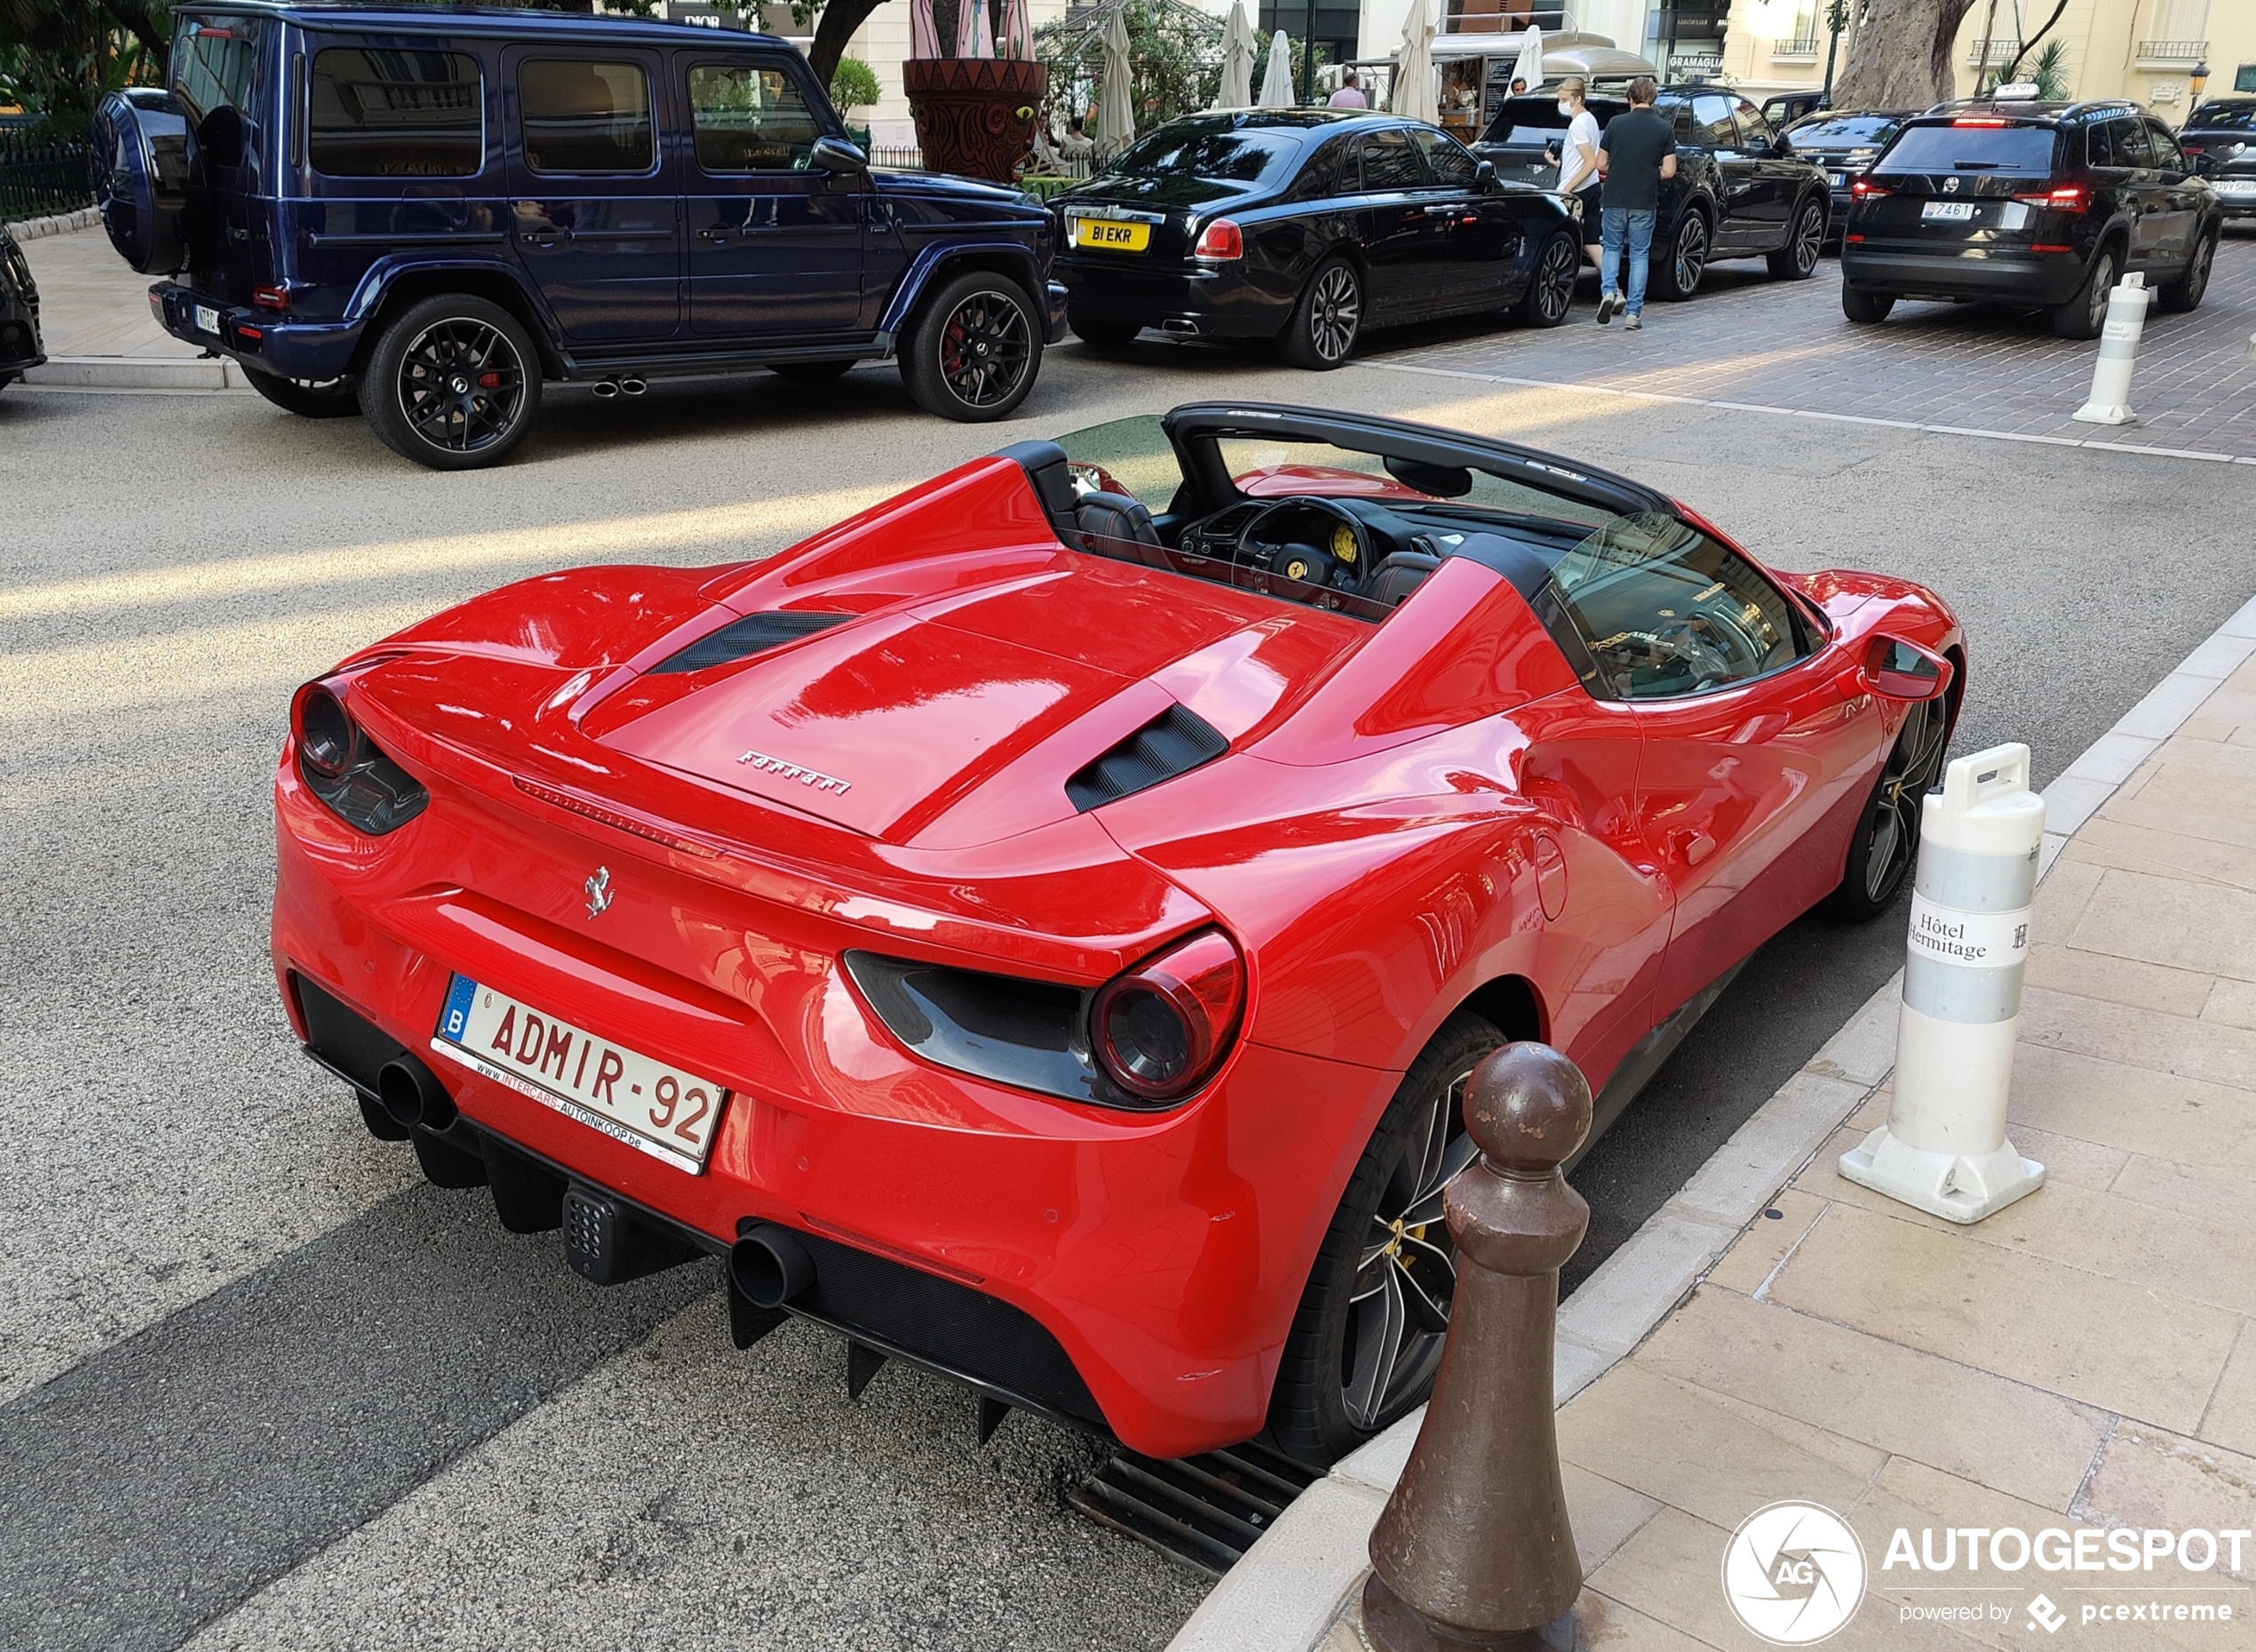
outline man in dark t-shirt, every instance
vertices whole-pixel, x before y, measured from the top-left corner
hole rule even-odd
[[[1598,160],[1603,180],[1601,201],[1601,299],[1596,318],[1602,326],[1626,306],[1628,329],[1640,330],[1661,181],[1675,176],[1677,163],[1672,125],[1652,107],[1657,89],[1650,77],[1638,77],[1626,89],[1630,108],[1607,124]],[[1626,299],[1623,294],[1620,277],[1624,250],[1628,262]]]

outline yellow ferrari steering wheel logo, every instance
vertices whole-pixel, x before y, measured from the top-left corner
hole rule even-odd
[[[1353,529],[1344,522],[1336,527],[1331,538],[1331,550],[1335,558],[1343,563],[1353,565],[1357,560],[1357,544]]]

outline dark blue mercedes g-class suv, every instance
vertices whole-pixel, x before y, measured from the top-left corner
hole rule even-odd
[[[772,369],[790,378],[829,379],[862,360],[894,356],[914,398],[936,415],[973,422],[1005,417],[1022,401],[1064,323],[1064,290],[1049,281],[1055,241],[1050,214],[1021,193],[957,178],[872,172],[798,52],[778,38],[634,20],[539,12],[221,2],[179,6],[168,93],[113,94],[98,115],[104,220],[115,246],[139,271],[170,275],[149,296],[169,332],[235,360],[269,401],[307,417],[361,413],[393,449],[434,469],[491,465],[522,440],[547,380],[592,381],[599,393],[639,393],[651,377]]]

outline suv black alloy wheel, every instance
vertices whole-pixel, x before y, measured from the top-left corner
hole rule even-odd
[[[2220,231],[2215,231],[2202,237],[2180,279],[2160,289],[2157,306],[2167,313],[2188,313],[2199,307],[2212,274]]]
[[[1786,245],[1767,257],[1770,274],[1780,279],[1806,279],[1814,273],[1820,260],[1826,234],[1828,215],[1825,202],[1814,195],[1807,198],[1797,208],[1792,229]]]
[[[1568,319],[1583,260],[1583,252],[1577,235],[1562,229],[1547,241],[1539,253],[1528,289],[1517,305],[1518,317],[1524,324],[1538,327],[1557,327]]]
[[[1652,283],[1656,296],[1673,302],[1689,299],[1696,291],[1702,281],[1712,242],[1707,219],[1696,208],[1686,210],[1679,225],[1667,252],[1652,274],[1659,278]]]
[[[2052,330],[2057,337],[2085,341],[2099,337],[2105,322],[2109,293],[2117,280],[2118,251],[2113,243],[2102,247],[2095,256],[2085,281],[2075,295],[2052,313]]]
[[[498,461],[522,440],[538,407],[542,384],[536,354],[521,325],[500,306],[467,295],[439,295],[410,306],[383,330],[361,377],[361,409],[381,438],[398,453],[433,469],[476,469]]]
[[[1041,323],[1025,293],[1009,277],[976,270],[950,280],[920,308],[900,360],[902,376],[913,397],[929,412],[960,422],[987,422],[1005,417],[1023,401],[1035,379],[1043,345]]]

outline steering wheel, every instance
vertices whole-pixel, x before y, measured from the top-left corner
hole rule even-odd
[[[1368,537],[1362,524],[1339,504],[1316,496],[1290,496],[1275,502],[1247,522],[1238,539],[1240,556],[1274,574],[1301,583],[1353,592],[1358,589],[1370,562]]]
[[[1732,678],[1752,674],[1761,656],[1744,632],[1728,619],[1705,610],[1665,623],[1649,634],[1655,659],[1670,658],[1680,663],[1695,679],[1696,691]]]

